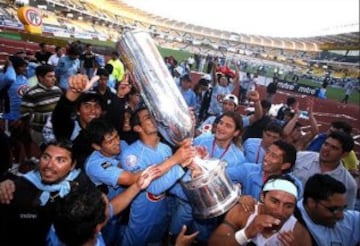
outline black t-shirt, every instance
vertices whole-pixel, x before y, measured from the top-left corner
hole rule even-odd
[[[95,64],[95,54],[93,53],[84,53],[80,56],[80,60],[84,62],[83,63],[84,68],[93,68]]]
[[[0,204],[0,245],[32,245],[37,246],[46,245],[46,238],[49,230],[52,223],[54,214],[56,210],[56,204],[58,199],[62,199],[55,193],[51,193],[51,197],[45,206],[40,206],[39,198],[42,193],[30,182],[22,177],[16,177],[14,181],[16,188],[13,199],[10,205],[4,204]],[[87,185],[93,185],[85,174],[81,173],[71,184],[72,189],[75,188]]]
[[[48,60],[52,54],[52,53],[48,51],[46,52],[41,52],[39,51],[35,53],[35,56],[38,62],[42,64],[47,64]]]
[[[272,82],[267,86],[266,91],[267,93],[271,94],[275,94],[277,90],[277,83],[273,82]]]
[[[246,139],[251,138],[262,138],[263,130],[265,128],[268,123],[272,121],[271,117],[267,116],[265,116],[263,117],[252,124],[245,128],[244,134],[242,136],[242,140],[244,143]]]

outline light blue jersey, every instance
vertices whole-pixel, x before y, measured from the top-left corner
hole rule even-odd
[[[261,138],[248,138],[243,144],[244,152],[247,162],[254,163],[262,164],[265,156],[265,151],[263,147],[261,146],[262,140]]]
[[[220,115],[222,111],[222,104],[221,102],[224,96],[231,93],[232,92],[234,88],[233,84],[231,84],[225,87],[218,85],[216,85],[213,89],[213,91],[211,97],[210,104],[208,112],[210,114],[216,116]]]
[[[123,187],[119,186],[118,183],[119,178],[124,171],[119,165],[119,160],[115,156],[111,157],[106,157],[102,155],[99,151],[94,151],[88,158],[85,164],[85,171],[87,175],[90,179],[96,186],[100,186],[104,184],[108,187],[108,194],[109,199],[111,199],[122,191]]]
[[[52,225],[47,236],[47,246],[65,246],[67,245],[62,242],[61,242],[56,233],[54,226]],[[96,236],[97,239],[95,245],[93,246],[106,246],[106,245],[101,233],[98,233]]]
[[[358,211],[348,210],[344,211],[342,220],[337,221],[334,227],[328,227],[314,223],[306,211],[303,205],[303,201],[301,199],[297,204],[300,211],[309,231],[318,245],[321,246],[330,246],[334,245],[339,246],[358,245],[360,241],[360,212]]]
[[[219,147],[216,143],[214,143],[215,139],[215,135],[207,135],[209,136],[205,136],[199,137],[194,139],[193,145],[196,146],[202,146],[206,147],[207,150],[210,158],[214,158],[223,160],[227,162],[227,168],[235,166],[237,166],[240,164],[245,162],[245,157],[242,151],[233,143],[227,148],[223,148]]]
[[[192,207],[184,197],[183,191],[181,186],[178,184],[171,189],[171,193],[177,197],[177,206],[176,210],[171,219],[170,228],[169,230],[170,234],[176,235],[180,232],[182,225],[186,225],[194,231],[200,231],[197,239],[203,243],[206,243],[209,237],[213,230],[217,227],[219,220],[217,218],[202,220],[195,219],[192,214]],[[245,158],[241,150],[236,146],[232,143],[228,148],[220,148],[215,142],[215,135],[209,135],[207,136],[201,136],[195,139],[194,138],[193,146],[204,146],[207,150],[209,154],[209,157],[223,160],[227,162],[227,169],[231,167],[237,167],[241,170]],[[189,178],[189,173],[182,178]]]
[[[8,66],[6,71],[4,75],[1,77],[0,90],[6,87],[9,87],[7,91],[7,93],[9,97],[10,109],[9,113],[4,113],[3,118],[10,120],[16,120],[20,118],[20,110],[22,98],[24,94],[28,89],[28,83],[27,78],[23,75],[17,75],[13,66]]]
[[[263,176],[262,165],[254,163],[243,163],[240,168],[238,167],[231,167],[226,170],[229,177],[234,183],[240,183],[242,188],[242,194],[246,195],[250,195],[259,201],[262,190],[262,187],[264,180]],[[299,193],[299,199],[302,195],[303,190],[302,188],[301,181],[294,176],[290,175],[294,180],[299,190],[298,195]]]
[[[128,225],[125,229],[122,244],[123,246],[132,245],[145,245],[149,243],[159,243],[163,238],[167,229],[167,199],[165,192],[175,184],[184,174],[182,167],[178,165],[175,165],[166,173],[162,176],[152,181],[148,188],[140,193],[138,195],[132,202],[130,212]],[[124,169],[132,172],[136,172],[143,170],[152,165],[160,164],[173,155],[170,147],[162,143],[160,143],[154,148],[147,146],[138,140],[127,148],[123,153],[121,160]]]
[[[65,56],[60,58],[58,64],[55,69],[56,75],[59,79],[58,85],[61,89],[66,90],[68,89],[68,81],[70,76],[77,74],[80,68],[80,60],[78,59],[72,59],[67,56]]]
[[[192,89],[189,89],[185,91],[180,87],[179,89],[185,101],[189,107],[191,107],[195,108],[196,106],[197,101],[195,93]]]

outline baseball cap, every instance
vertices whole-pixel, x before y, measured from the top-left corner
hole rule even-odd
[[[237,107],[238,105],[238,99],[235,95],[231,94],[227,94],[223,99],[223,101],[227,101],[226,100],[233,102]]]

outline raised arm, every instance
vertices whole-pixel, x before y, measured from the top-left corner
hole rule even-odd
[[[212,86],[214,87],[216,86],[218,82],[216,72],[218,65],[217,60],[215,57],[212,63],[212,71],[211,69],[212,77]]]
[[[232,62],[235,68],[235,75],[233,79],[233,84],[234,88],[233,89],[232,94],[237,95],[239,95],[240,91],[240,85],[241,83],[240,78],[240,74],[238,66],[236,61],[234,59]]]
[[[250,124],[252,124],[263,117],[263,111],[260,99],[260,97],[259,93],[255,90],[256,91],[252,91],[248,92],[248,97],[250,101],[254,102],[254,114],[250,116]]]
[[[300,115],[300,112],[298,108],[298,102],[297,102],[295,107],[295,113],[291,120],[288,121],[285,126],[283,130],[283,134],[285,137],[285,138],[289,136],[292,132],[295,127]]]
[[[310,126],[311,126],[310,131],[306,133],[306,135],[302,138],[303,140],[303,147],[305,148],[315,136],[319,133],[319,129],[318,127],[316,118],[314,117],[313,110],[313,100],[308,100],[307,103],[307,108],[309,116]]]

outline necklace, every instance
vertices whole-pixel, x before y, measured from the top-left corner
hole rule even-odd
[[[228,144],[224,151],[223,152],[220,156],[219,159],[221,160],[224,156],[228,150],[231,144],[232,143]],[[214,157],[215,145],[215,137],[212,143],[212,146],[211,157]]]

